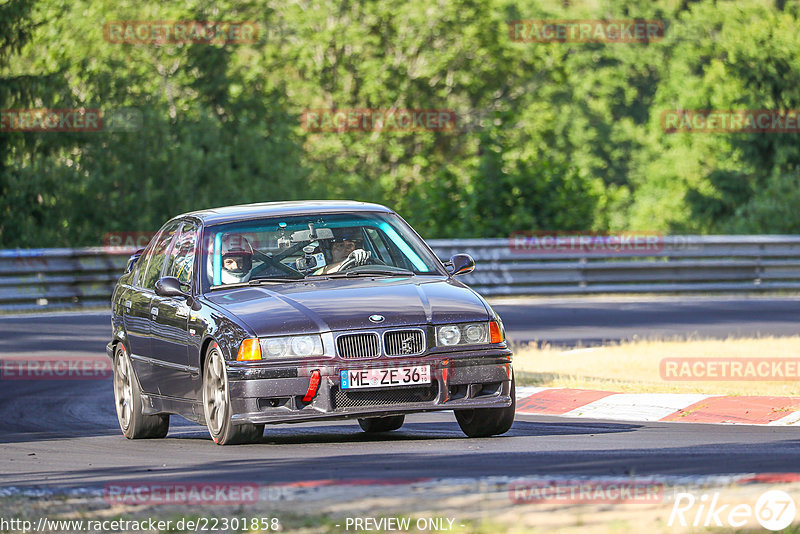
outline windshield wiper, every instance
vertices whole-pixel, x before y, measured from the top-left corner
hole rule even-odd
[[[269,278],[259,278],[253,279],[247,282],[247,285],[253,286],[262,284],[263,283],[274,283],[293,282],[302,280],[306,277],[296,278],[288,278],[273,277]]]
[[[370,269],[364,269],[356,271],[349,271],[342,273],[332,273],[325,275],[334,278],[353,278],[361,276],[413,276],[416,274],[411,271],[405,270],[392,270]]]
[[[229,284],[213,285],[208,289],[213,290],[239,288],[261,285],[263,283],[276,283],[293,282],[303,280],[305,278],[258,278],[245,282],[233,283]]]

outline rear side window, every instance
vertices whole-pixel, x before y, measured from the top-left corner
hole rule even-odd
[[[192,278],[195,255],[195,247],[197,240],[197,227],[192,223],[185,221],[173,244],[172,248],[164,275],[176,277],[183,283],[189,284]]]
[[[166,260],[166,256],[171,240],[176,232],[180,223],[174,222],[165,227],[159,236],[157,241],[150,251],[147,267],[142,278],[140,276],[140,287],[153,290]]]

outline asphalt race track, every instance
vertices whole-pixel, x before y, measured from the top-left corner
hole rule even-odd
[[[128,441],[122,437],[115,418],[111,380],[3,380],[0,384],[0,487],[96,488],[113,481],[254,481],[275,483],[325,479],[359,479],[549,475],[702,475],[796,471],[800,461],[800,429],[785,427],[706,425],[674,423],[628,423],[519,415],[510,433],[490,439],[465,439],[451,413],[408,416],[401,431],[379,436],[365,436],[355,422],[268,426],[261,444],[231,447],[215,447],[204,428],[173,417],[169,437],[158,441]],[[797,331],[800,298],[717,298],[506,300],[495,305],[505,322],[510,338],[517,341],[535,340],[568,345],[595,343],[604,339],[662,336],[794,335]],[[73,357],[102,355],[110,328],[107,313],[0,316],[0,357],[57,355]]]

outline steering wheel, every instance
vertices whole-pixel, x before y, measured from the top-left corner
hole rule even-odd
[[[337,272],[341,272],[354,267],[355,258],[349,256],[340,266]],[[369,264],[380,265],[385,265],[387,264],[373,255],[371,254],[363,265]]]

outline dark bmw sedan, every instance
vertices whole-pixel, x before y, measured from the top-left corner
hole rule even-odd
[[[399,215],[381,205],[339,201],[308,201],[244,205],[187,213],[168,221],[145,248],[133,255],[112,296],[112,338],[106,349],[113,362],[116,411],[123,434],[130,439],[165,437],[173,413],[206,426],[217,444],[258,442],[266,424],[355,418],[365,432],[384,432],[399,429],[408,413],[453,409],[460,428],[471,438],[503,434],[512,426],[515,407],[512,359],[501,320],[484,299],[456,278],[474,268],[471,257],[459,253],[443,264],[421,238]]]

